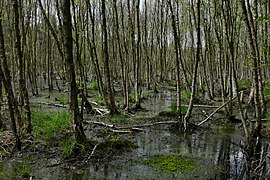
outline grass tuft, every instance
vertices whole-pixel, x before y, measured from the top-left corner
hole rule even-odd
[[[84,145],[79,143],[73,138],[62,138],[61,140],[60,149],[62,153],[62,156],[65,158],[70,158],[84,152],[85,151],[85,147]]]
[[[44,112],[40,110],[34,110],[31,112],[32,117],[33,131],[38,135],[42,136],[44,135],[49,138],[54,136],[60,133],[70,127],[70,114],[66,111],[52,112],[54,113],[47,114]]]

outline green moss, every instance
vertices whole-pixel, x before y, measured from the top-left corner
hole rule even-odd
[[[191,171],[195,169],[195,162],[180,155],[157,155],[153,156],[149,159],[143,161],[143,163],[152,167],[153,168],[163,171],[173,172],[180,171]]]
[[[116,154],[124,152],[130,151],[137,146],[133,143],[134,142],[128,140],[121,137],[111,137],[104,142],[100,144],[99,149],[99,153],[98,155],[102,157],[103,156],[112,153],[112,154]]]

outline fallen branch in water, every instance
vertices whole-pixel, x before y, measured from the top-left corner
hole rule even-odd
[[[145,131],[146,130],[139,128],[142,127],[148,127],[156,125],[169,124],[174,124],[180,122],[178,121],[165,121],[150,123],[148,124],[136,125],[125,127],[116,127],[116,126],[111,124],[107,124],[103,122],[93,121],[84,121],[84,123],[89,124],[94,124],[102,126],[109,128],[111,128],[111,131],[113,131],[117,133],[127,133],[136,131],[141,132],[141,131]],[[121,129],[128,129],[128,131],[120,131],[118,130],[123,130]]]
[[[237,96],[234,97],[230,100],[226,102],[220,106],[213,112],[205,119],[198,124],[198,126],[199,126],[206,122],[210,119],[211,119],[211,117],[215,114],[221,109],[225,106],[230,102],[235,99],[236,99]]]

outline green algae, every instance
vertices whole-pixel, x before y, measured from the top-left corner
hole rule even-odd
[[[149,159],[143,161],[144,164],[148,165],[153,168],[156,169],[167,172],[187,171],[189,172],[194,170],[196,165],[194,161],[183,156],[179,155],[157,155],[153,156]]]

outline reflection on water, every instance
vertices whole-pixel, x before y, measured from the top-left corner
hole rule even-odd
[[[243,161],[244,156],[238,145],[242,143],[241,137],[243,136],[240,131],[233,126],[228,128],[214,127],[211,131],[207,130],[203,132],[198,132],[193,134],[187,135],[173,133],[170,129],[170,125],[162,125],[149,128],[144,132],[136,134],[130,138],[137,143],[138,148],[119,156],[114,157],[112,161],[106,163],[102,162],[87,165],[71,164],[55,167],[46,167],[47,160],[40,159],[36,161],[31,168],[35,179],[68,179],[72,180],[93,179],[119,179],[123,180],[136,179],[238,179],[241,175],[244,166]],[[161,172],[138,162],[141,159],[146,159],[155,154],[179,154],[196,161],[196,170],[190,172],[168,173]],[[164,94],[154,94],[155,96],[152,108],[155,114],[162,109],[168,108],[173,100],[172,95],[167,92]],[[12,172],[16,171],[16,163],[8,162],[4,162],[0,164],[0,179],[10,179]],[[267,168],[266,177],[270,175],[270,164],[267,158]]]
[[[32,167],[32,173],[36,178],[45,179],[174,179],[237,179],[240,175],[243,169],[243,155],[240,149],[237,145],[241,140],[241,134],[237,131],[216,128],[211,132],[198,133],[184,136],[180,134],[173,133],[168,129],[171,127],[165,125],[146,129],[146,132],[134,135],[134,141],[136,141],[139,147],[132,152],[128,152],[123,155],[115,157],[111,162],[92,164],[85,166],[81,166],[77,164],[70,164],[64,167],[58,167],[50,168],[44,166],[46,165]],[[140,163],[136,162],[136,160],[149,158],[151,156],[158,154],[180,154],[196,161],[196,170],[192,172],[168,173],[160,172]],[[0,170],[2,178],[3,172],[10,174],[12,171],[16,171],[15,163],[5,162],[7,163],[1,163]]]

